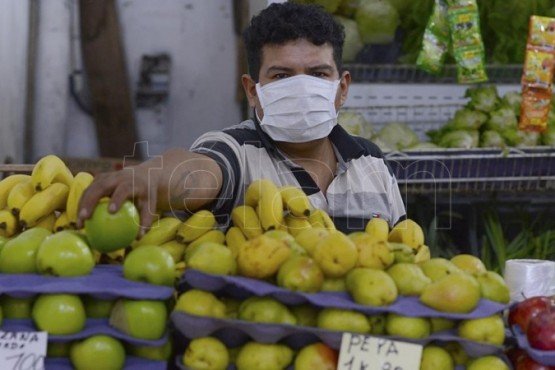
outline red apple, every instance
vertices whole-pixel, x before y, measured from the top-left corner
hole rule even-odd
[[[531,357],[529,355],[525,354],[515,366],[515,370],[555,370],[555,367],[541,364],[537,362]]]
[[[508,322],[510,326],[518,325],[524,333],[526,333],[530,319],[540,312],[550,309],[553,305],[552,299],[546,296],[534,296],[526,299],[514,305],[510,310],[508,318]]]
[[[315,369],[324,370],[333,370],[337,369],[338,356],[338,352],[325,344],[320,342],[317,342],[301,348],[296,357],[294,364],[294,368],[297,370],[311,370]]]
[[[521,361],[522,360],[527,357],[528,357],[527,352],[523,349],[517,346],[514,346],[507,349],[506,354],[513,367],[516,368]]]
[[[527,338],[529,343],[532,348],[543,350],[555,350],[555,310],[549,309],[538,313],[530,319],[526,333]]]

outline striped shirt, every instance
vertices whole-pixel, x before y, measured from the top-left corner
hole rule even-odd
[[[338,163],[336,174],[325,194],[322,193],[308,172],[285,156],[253,120],[247,120],[239,124],[220,131],[213,131],[203,134],[192,144],[191,151],[205,155],[216,161],[222,169],[223,185],[219,195],[212,205],[212,210],[218,217],[220,223],[225,224],[229,223],[229,215],[234,207],[243,203],[245,189],[254,179],[265,178],[272,180],[277,186],[292,185],[302,188],[309,197],[313,207],[325,210],[335,222],[337,228],[344,232],[363,230],[369,219],[379,217],[388,221],[391,226],[407,216],[397,182],[380,149],[368,140],[348,134],[340,125],[336,125],[329,136],[334,148]]]

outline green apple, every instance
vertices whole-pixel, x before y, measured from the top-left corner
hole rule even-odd
[[[284,370],[293,362],[293,350],[285,345],[276,343],[272,344],[259,343],[250,341],[244,344],[237,355],[236,362],[237,370]]]
[[[317,318],[317,327],[324,329],[330,330],[352,332],[365,334],[369,333],[371,329],[369,321],[367,317],[363,313],[352,310],[326,307],[320,311]]]
[[[124,333],[137,338],[152,340],[160,339],[163,335],[167,326],[167,316],[168,318],[166,302],[158,300],[136,300],[121,298],[116,301],[111,313],[109,320],[110,325]]]
[[[64,277],[83,276],[91,273],[95,265],[95,261],[92,253],[88,245],[83,238],[73,231],[68,230],[64,230],[48,236],[43,240],[38,249],[36,255],[37,273],[45,275],[50,275]]]
[[[226,307],[225,303],[216,297],[213,293],[196,289],[190,289],[179,296],[174,307],[174,311],[181,311],[191,315],[221,318],[226,317]]]
[[[466,368],[468,370],[509,370],[510,368],[502,359],[496,356],[492,355],[486,355],[470,360]],[[543,366],[539,365],[538,368],[543,368]],[[547,366],[544,368],[548,368]]]
[[[201,337],[191,340],[185,351],[183,358],[183,363],[187,369],[204,370],[223,370],[227,369],[229,362],[229,353],[224,343],[217,338],[210,336],[205,337]]]
[[[303,347],[299,350],[295,358],[294,365],[294,370],[312,370],[316,369],[321,370],[333,370],[337,369],[338,353],[336,350],[321,342],[315,342],[317,343],[310,344]]]
[[[278,270],[276,280],[278,286],[294,291],[309,293],[314,293],[320,291],[322,285],[324,280],[324,274],[319,266],[311,257],[305,256],[293,255],[282,264]]]
[[[31,318],[32,308],[35,298],[34,296],[24,297],[17,297],[9,295],[4,294],[0,296],[0,306],[2,310],[3,317],[7,319],[26,319]]]
[[[386,272],[382,270],[364,267],[357,267],[350,271],[346,277],[346,284],[347,290],[350,294],[355,302],[362,305],[375,306],[386,306],[391,304],[398,298],[398,292],[397,287],[393,279]]]
[[[493,271],[487,271],[475,277],[480,285],[481,297],[486,299],[503,304],[508,304],[510,301],[510,290],[503,277],[499,274]]]
[[[161,361],[165,361],[169,360],[172,354],[173,347],[173,343],[170,337],[164,344],[157,346],[144,345],[132,344],[129,343],[126,345],[127,353],[133,356],[151,360]]]
[[[450,261],[463,271],[472,275],[479,276],[487,271],[486,267],[479,257],[470,254],[459,254],[452,257]]]
[[[210,274],[227,275],[235,275],[237,272],[237,263],[235,258],[232,253],[231,249],[225,245],[217,242],[206,241],[186,248],[185,255],[185,262],[188,268],[196,269]]]
[[[387,274],[393,279],[400,295],[413,296],[419,296],[427,285],[431,283],[431,279],[425,275],[419,265],[414,263],[399,262],[393,265],[386,270]]]
[[[119,370],[123,368],[125,363],[125,349],[122,343],[117,339],[107,335],[93,335],[83,340],[74,342],[70,348],[70,359],[75,370]]]
[[[171,255],[165,250],[157,246],[151,245],[143,245],[134,249],[126,255],[123,264],[123,274],[126,279],[145,282],[150,284],[168,286],[173,287],[175,282],[175,263]]]
[[[55,342],[49,341],[47,344],[47,357],[52,358],[58,358],[62,357],[63,358],[68,357],[69,359],[70,353],[70,349],[73,341]]]
[[[417,339],[425,338],[430,335],[431,329],[430,321],[425,317],[411,317],[388,312],[385,325],[387,334],[406,338]]]
[[[238,318],[241,320],[263,323],[270,323],[295,325],[297,321],[295,316],[290,311],[286,305],[269,296],[251,296],[242,302],[239,308]]]
[[[42,241],[48,236],[52,234],[51,232],[43,228],[32,228],[24,231],[15,237],[6,242],[0,253],[0,272],[5,273],[37,273],[36,255]]]
[[[426,276],[428,276],[433,282],[437,281],[446,276],[457,273],[463,273],[463,271],[454,264],[454,263],[447,259],[440,257],[436,257],[419,263],[419,265]]]
[[[85,307],[85,311],[88,318],[109,318],[112,309],[115,304],[116,299],[102,299],[89,295],[85,295],[81,297]]]
[[[32,319],[39,330],[46,331],[51,335],[66,335],[78,333],[84,328],[86,321],[86,312],[82,301],[79,296],[72,294],[41,294],[36,299],[33,305],[32,312]]]
[[[496,345],[503,345],[505,338],[505,329],[503,319],[500,315],[497,314],[489,316],[475,319],[466,319],[461,321],[458,326],[458,334],[460,337],[475,341]]]
[[[112,214],[108,209],[110,201],[105,199],[98,203],[89,219],[85,220],[84,227],[91,248],[103,253],[115,251],[129,246],[138,235],[140,228],[140,223],[139,214],[134,204],[129,201],[125,201],[119,209]]]
[[[427,345],[423,348],[420,366],[420,370],[454,370],[455,366],[453,360],[451,356],[447,350],[441,347],[434,345]]]

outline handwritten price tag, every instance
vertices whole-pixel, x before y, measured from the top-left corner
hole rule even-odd
[[[342,338],[338,364],[338,370],[419,370],[422,353],[422,345],[391,340],[359,334],[349,333],[344,333]]]
[[[6,332],[0,331],[0,369],[5,370],[43,370],[47,347],[47,332]]]

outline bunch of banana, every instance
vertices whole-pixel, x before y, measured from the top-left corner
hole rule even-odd
[[[241,205],[234,208],[231,213],[231,218],[233,225],[239,228],[246,237],[247,239],[251,239],[263,234],[263,229],[258,216],[255,210],[252,206],[248,205]]]
[[[74,178],[72,173],[63,161],[58,156],[51,154],[52,155],[47,155],[39,159],[33,168],[31,175],[31,179],[34,189],[38,191],[46,190],[50,186],[55,183],[61,183],[65,185],[69,188]]]
[[[211,230],[216,226],[216,220],[214,215],[211,211],[205,210],[200,210],[191,215],[188,219],[181,223],[177,229],[175,239],[183,243],[189,243]]]
[[[11,237],[19,232],[19,226],[17,217],[10,211],[6,209],[2,209],[0,212],[0,236],[7,237]]]
[[[53,232],[57,232],[69,229],[71,229],[75,226],[70,224],[66,211],[63,211],[58,214],[52,230]]]
[[[94,179],[93,175],[87,172],[81,172],[77,173],[74,178],[69,187],[69,191],[66,204],[66,215],[68,222],[72,227],[76,226],[78,218],[78,209],[80,200],[82,195],[86,189],[92,182]]]
[[[135,248],[142,245],[156,245],[160,246],[168,242],[176,240],[177,232],[183,222],[179,218],[172,216],[167,216],[161,218],[153,223],[148,231],[139,239],[133,242],[132,247]]]
[[[279,189],[273,182],[267,179],[257,179],[248,186],[245,193],[245,205],[254,208],[260,220],[261,227],[264,231],[276,229],[280,228],[283,222],[283,200]]]
[[[292,216],[299,217],[309,217],[313,209],[313,208],[307,196],[304,191],[300,188],[293,186],[289,185],[285,185],[279,189],[283,202],[283,206]]]
[[[56,211],[63,211],[65,208],[69,191],[69,186],[60,182],[53,183],[43,190],[37,192],[24,204],[19,213],[19,223],[22,228],[28,228],[37,224],[40,219]]]
[[[0,209],[3,209],[7,207],[7,199],[11,190],[12,190],[15,185],[21,182],[26,180],[30,180],[30,175],[22,174],[14,174],[4,178],[0,182]]]
[[[321,209],[314,209],[309,215],[308,219],[312,227],[320,227],[325,228],[332,231],[336,229],[335,225],[332,220],[328,213]]]

